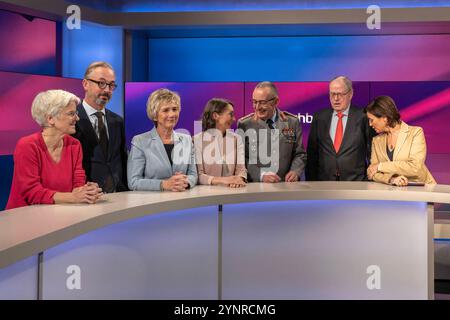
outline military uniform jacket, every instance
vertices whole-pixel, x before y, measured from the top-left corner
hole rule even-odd
[[[255,119],[254,112],[238,120],[238,132],[242,137],[245,142],[245,158],[249,182],[258,182],[262,180],[262,174],[265,172],[275,172],[283,181],[288,171],[295,171],[300,178],[304,170],[306,163],[306,154],[302,140],[302,130],[298,118],[293,114],[277,110],[277,116],[274,125],[275,129],[270,129],[268,125],[265,121],[259,119]]]

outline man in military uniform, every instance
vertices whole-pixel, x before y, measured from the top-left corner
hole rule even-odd
[[[302,130],[298,118],[292,114],[278,109],[279,101],[278,91],[273,83],[266,81],[258,84],[253,91],[252,102],[255,112],[248,115],[238,120],[238,131],[242,135],[245,142],[245,156],[249,182],[261,182],[274,183],[283,181],[288,182],[292,182],[299,181],[306,164],[306,153],[303,147],[302,140]]]

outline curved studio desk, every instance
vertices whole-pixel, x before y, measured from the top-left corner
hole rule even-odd
[[[450,203],[450,186],[444,185],[402,188],[368,182],[302,182],[273,184],[252,184],[240,189],[221,187],[199,186],[182,193],[162,192],[129,192],[106,195],[101,203],[94,205],[40,205],[5,211],[0,214],[0,299],[229,299],[428,299],[434,297],[433,236],[433,203]]]

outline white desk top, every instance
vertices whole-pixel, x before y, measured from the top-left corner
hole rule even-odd
[[[169,192],[125,192],[105,195],[104,200],[94,205],[82,204],[52,205],[41,205],[24,207],[0,212],[0,268],[43,251],[49,248],[101,227],[134,218],[158,213],[211,205],[250,202],[296,200],[383,200],[408,201],[450,204],[450,185],[439,185],[419,187],[397,187],[371,182],[301,182],[299,183],[282,183],[274,184],[252,183],[243,188],[233,189],[220,186],[197,186],[192,189],[181,193]]]

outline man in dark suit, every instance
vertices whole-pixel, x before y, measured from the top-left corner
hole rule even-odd
[[[104,192],[116,192],[128,190],[127,185],[126,172],[127,154],[125,142],[124,125],[123,120],[120,116],[105,108],[117,86],[115,83],[115,74],[111,65],[105,62],[95,62],[90,64],[86,71],[82,82],[85,93],[84,99],[77,109],[80,120],[76,123],[76,132],[74,135],[81,143],[83,151],[83,167],[85,170],[88,181],[92,181],[97,182]]]
[[[314,114],[307,145],[307,151],[308,161],[306,171],[306,179],[310,181],[322,181],[326,180],[343,181],[360,181],[367,180],[366,171],[370,158],[371,140],[375,133],[369,126],[365,113],[351,104],[353,93],[352,82],[344,76],[340,76],[330,81],[329,92],[331,107],[320,111]]]

